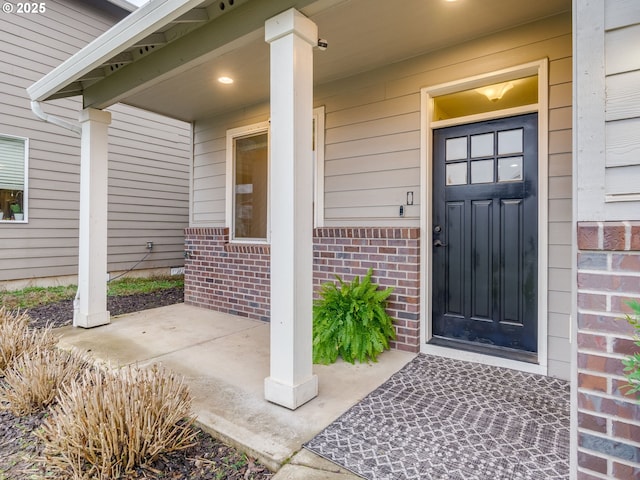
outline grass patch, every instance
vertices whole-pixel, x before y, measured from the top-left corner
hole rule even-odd
[[[28,309],[43,305],[71,299],[75,297],[77,286],[73,285],[66,286],[44,287],[29,287],[14,291],[0,291],[0,304],[9,309]],[[108,283],[108,296],[121,296],[145,293],[150,293],[171,288],[184,286],[184,276],[157,276],[144,278],[124,278]]]
[[[121,296],[144,293],[150,293],[166,289],[184,286],[184,277],[182,276],[160,276],[145,278],[123,278],[109,283],[108,296]]]

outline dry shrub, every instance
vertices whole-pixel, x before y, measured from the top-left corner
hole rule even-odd
[[[26,352],[12,362],[10,367],[5,372],[5,385],[0,391],[0,399],[3,403],[2,407],[8,409],[15,415],[25,415],[42,410],[53,403],[60,389],[79,377],[84,370],[89,367],[89,363],[78,354],[57,349],[38,349]]]
[[[194,444],[195,432],[192,428],[194,417],[190,417],[191,399],[187,387],[173,374],[155,366],[149,370],[129,367],[107,372],[97,369],[86,372],[81,379],[63,388],[57,404],[52,407],[52,415],[46,419],[38,435],[44,442],[44,455],[47,465],[61,475],[77,479],[93,478],[104,479],[113,479],[132,472],[134,468],[154,461],[161,454],[190,447]]]
[[[32,352],[38,349],[45,350],[54,348],[57,342],[57,338],[53,334],[50,328],[36,330],[28,328],[29,318],[25,313],[17,312],[12,312],[3,307],[0,310],[0,375],[4,375],[5,370],[10,367],[12,362],[27,352]]]

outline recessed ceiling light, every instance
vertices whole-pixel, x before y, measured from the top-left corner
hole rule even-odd
[[[230,84],[234,83],[234,80],[232,78],[225,76],[223,76],[218,78],[218,82],[222,83],[223,84]]]

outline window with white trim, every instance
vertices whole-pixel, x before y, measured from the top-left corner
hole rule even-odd
[[[28,139],[19,137],[4,135],[0,135],[0,221],[13,221],[22,222],[26,221],[26,211],[28,159]]]
[[[233,229],[232,238],[240,240],[262,240],[266,241],[268,229],[268,184],[269,158],[268,129],[263,129],[242,135],[234,135],[232,139],[233,165],[232,181],[233,213]]]
[[[265,243],[269,241],[269,121],[255,124],[233,129],[227,131],[226,208],[226,219],[230,229],[230,241]],[[324,162],[324,106],[314,109],[313,129],[314,195],[314,226],[322,226],[323,220]]]

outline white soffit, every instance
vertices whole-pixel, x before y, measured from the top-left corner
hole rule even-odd
[[[70,84],[104,64],[117,55],[141,41],[172,21],[201,4],[204,0],[153,0],[133,12],[113,27],[100,36],[27,89],[28,93],[32,101],[44,101]]]

